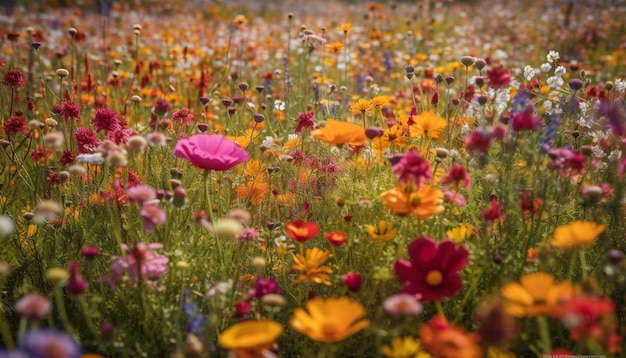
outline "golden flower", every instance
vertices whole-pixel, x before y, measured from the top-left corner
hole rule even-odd
[[[329,267],[321,266],[323,264],[330,258],[331,254],[330,252],[324,251],[316,247],[306,250],[305,256],[298,254],[293,254],[294,262],[291,268],[302,272],[298,278],[293,282],[298,283],[306,281],[308,282],[321,284],[330,285],[330,279],[328,274],[333,272]]]
[[[414,117],[415,124],[410,127],[411,137],[418,137],[425,136],[431,139],[436,141],[443,140],[442,136],[444,133],[444,129],[447,125],[446,119],[435,114],[433,109],[429,111],[424,112]]]
[[[331,52],[335,54],[340,53],[343,48],[343,43],[336,41],[335,42],[325,45],[325,48]]]
[[[404,148],[408,139],[409,139],[404,130],[405,127],[395,124],[386,128],[384,131],[382,136],[372,141],[373,146],[374,150],[378,153],[391,146],[392,144],[396,146],[396,148]]]
[[[553,246],[561,248],[581,248],[591,243],[597,239],[599,235],[605,231],[607,225],[586,221],[575,221],[565,225],[557,227],[554,233],[554,238],[552,242]]]
[[[366,99],[360,98],[349,107],[353,115],[356,116],[361,114],[364,115],[373,109],[372,103],[368,100]]]
[[[290,321],[291,327],[295,330],[306,335],[311,339],[315,341],[330,343],[341,341],[363,329],[369,327],[369,320],[363,318],[366,312],[364,308],[359,302],[350,300],[350,298],[344,296],[339,298],[331,298],[327,299],[319,298],[310,299],[306,304],[308,312],[301,308],[296,309]]]
[[[514,282],[506,285],[501,288],[501,294],[507,300],[506,304],[506,308],[509,314],[517,317],[547,315],[554,311],[555,308],[565,300],[567,300],[575,294],[575,288],[568,280],[557,284],[553,276],[543,272],[536,272],[522,276],[519,283]]]
[[[381,348],[381,352],[385,357],[390,358],[428,358],[432,357],[430,354],[422,350],[422,346],[419,340],[409,336],[405,337],[398,337],[393,339],[389,345],[386,345]]]
[[[371,101],[371,106],[378,108],[386,107],[391,105],[391,96],[380,95],[379,96],[375,96]]]
[[[248,19],[244,16],[242,15],[238,15],[234,18],[233,22],[238,25],[242,25],[248,23]]]
[[[386,191],[381,194],[381,198],[384,203],[386,208],[389,209],[397,215],[406,215],[411,213],[421,219],[426,219],[432,216],[443,212],[445,209],[443,205],[443,193],[437,188],[427,185],[422,185],[419,189],[415,183],[406,183],[394,188]]]
[[[336,30],[346,33],[352,30],[353,29],[351,23],[349,22],[347,23],[345,23],[340,26],[337,27]]]
[[[328,119],[325,127],[312,131],[311,134],[314,138],[332,145],[339,145],[348,144],[356,146],[363,146],[368,140],[364,128],[353,123]]]
[[[366,230],[374,240],[379,241],[383,241],[381,242],[393,240],[397,234],[397,229],[395,228],[393,223],[389,223],[385,220],[378,220],[377,226],[371,225],[366,225]]]
[[[251,357],[258,357],[263,356],[263,352],[272,346],[275,341],[281,334],[283,330],[282,326],[277,322],[269,320],[256,321],[249,320],[238,323],[230,327],[221,334],[218,339],[218,344],[222,347],[229,350],[236,358]]]
[[[258,179],[263,177],[261,174],[256,180],[250,181],[245,182],[239,185],[236,189],[236,194],[238,199],[244,200],[254,205],[258,205],[262,203],[265,197],[269,187],[267,183],[262,179]]]
[[[446,232],[446,236],[456,243],[460,243],[474,235],[476,228],[471,225],[466,223],[462,223],[461,225]]]

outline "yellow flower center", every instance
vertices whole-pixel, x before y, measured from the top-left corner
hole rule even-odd
[[[441,272],[437,270],[433,270],[428,273],[426,277],[426,281],[429,286],[438,286],[442,283],[443,279],[443,276]]]
[[[308,229],[306,228],[301,228],[293,227],[291,228],[296,235],[300,237],[307,236],[308,234]]]
[[[420,194],[418,193],[411,193],[409,197],[409,202],[411,206],[419,206],[422,198]]]

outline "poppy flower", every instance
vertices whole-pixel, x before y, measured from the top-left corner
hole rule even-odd
[[[558,304],[563,303],[570,299],[575,294],[575,289],[569,281],[565,281],[557,284],[553,276],[543,272],[536,272],[522,276],[519,283],[513,282],[506,285],[501,288],[501,294],[507,300],[506,307],[507,312],[512,315],[518,317],[526,317],[544,315],[550,314],[554,311]]]
[[[319,228],[317,224],[313,222],[307,222],[303,220],[295,220],[290,222],[286,224],[285,230],[287,235],[294,240],[301,242],[305,242],[313,237],[318,234]]]
[[[176,157],[182,158],[187,160],[197,167],[202,169],[222,171],[227,170],[249,159],[250,155],[243,149],[233,142],[221,135],[214,135],[198,134],[185,139],[179,140],[174,148],[173,153]]]
[[[580,248],[586,246],[596,240],[600,234],[604,232],[606,228],[606,225],[593,222],[583,221],[575,221],[565,225],[557,227],[554,233],[554,237],[552,242],[553,246],[561,248]]]
[[[270,349],[283,330],[282,326],[277,322],[271,320],[255,321],[250,320],[238,323],[230,327],[221,334],[218,339],[218,344],[222,347],[229,350],[236,357],[253,357],[264,356],[264,351]]]
[[[336,246],[340,246],[346,242],[347,238],[346,233],[341,231],[334,231],[336,232],[326,233],[324,234],[326,238],[331,244]]]
[[[429,237],[421,237],[409,244],[408,251],[412,261],[399,258],[394,265],[394,271],[403,284],[402,292],[412,294],[421,294],[423,301],[438,301],[445,297],[451,297],[461,288],[462,282],[459,276],[459,272],[468,262],[469,253],[465,247],[456,247],[452,241],[444,240],[437,246],[435,240]]]
[[[295,310],[290,322],[291,327],[295,330],[306,335],[314,341],[330,343],[341,341],[363,329],[367,328],[370,324],[369,320],[363,318],[366,312],[362,304],[349,298],[344,296],[339,298],[316,298],[309,300],[306,304],[306,310],[299,308]]]
[[[365,134],[364,128],[353,123],[334,120],[332,119],[327,119],[325,127],[317,129],[311,132],[311,134],[314,138],[332,145],[338,145],[349,144],[355,146],[361,146],[368,142],[368,138]]]

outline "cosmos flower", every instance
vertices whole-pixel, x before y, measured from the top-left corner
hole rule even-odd
[[[227,170],[249,159],[250,155],[235,143],[220,135],[214,135],[198,134],[185,139],[179,140],[174,148],[173,153],[176,157],[182,158],[187,160],[197,167],[202,169],[222,171]]]
[[[586,246],[595,241],[601,233],[602,234],[605,230],[607,225],[586,221],[575,221],[566,225],[560,226],[556,228],[552,242],[553,246],[561,248],[581,248]]]
[[[331,256],[331,252],[324,251],[316,247],[311,249],[307,249],[305,255],[297,254],[293,254],[294,264],[293,262],[292,269],[302,272],[294,282],[295,283],[306,282],[330,285],[330,278],[327,274],[332,273],[332,269],[326,266],[322,266]]]

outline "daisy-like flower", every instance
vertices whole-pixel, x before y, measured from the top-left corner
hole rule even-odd
[[[222,347],[230,351],[236,358],[245,357],[264,357],[265,355],[283,331],[283,327],[277,322],[269,320],[257,321],[250,320],[238,323],[230,327],[221,334],[218,339],[218,344]]]
[[[352,30],[353,28],[351,23],[349,22],[347,23],[345,23],[340,26],[337,27],[336,30],[346,33]]]
[[[391,105],[391,98],[390,96],[382,95],[381,95],[373,97],[370,103],[372,107],[380,109],[381,108],[386,107]]]
[[[476,229],[475,227],[471,225],[466,223],[462,223],[462,224],[446,232],[446,236],[454,242],[456,243],[460,243],[469,238],[475,233]]]
[[[315,139],[320,140],[329,144],[339,146],[345,144],[349,144],[355,146],[361,146],[368,142],[368,138],[365,134],[364,128],[353,123],[328,119],[325,127],[317,129],[311,132],[311,134]]]
[[[409,244],[408,249],[411,261],[400,258],[396,262],[394,266],[395,273],[403,283],[402,292],[412,294],[420,294],[423,300],[430,301],[438,301],[445,297],[451,297],[461,288],[462,282],[459,276],[459,272],[469,261],[469,253],[464,246],[457,247],[450,240],[444,240],[438,245],[431,237],[421,237]]]
[[[565,225],[557,227],[554,233],[554,237],[552,242],[553,246],[561,248],[581,248],[586,246],[595,241],[598,237],[601,234],[606,230],[606,225],[593,222],[583,221],[575,221]]]
[[[370,323],[368,319],[363,319],[366,313],[364,307],[358,302],[345,297],[324,299],[322,298],[316,298],[309,300],[306,304],[306,310],[299,308],[295,310],[290,322],[291,327],[295,330],[306,335],[314,341],[330,343],[342,341],[352,335],[368,327]]]
[[[376,226],[372,225],[365,225],[366,230],[371,237],[375,240],[384,242],[385,241],[389,241],[395,238],[397,234],[397,228],[394,228],[394,224],[385,220],[379,220]]]
[[[537,272],[521,276],[520,283],[514,282],[510,283],[502,287],[500,291],[503,297],[507,300],[506,305],[506,309],[509,314],[518,317],[524,317],[546,315],[551,314],[559,304],[563,303],[570,299],[575,293],[575,288],[568,280],[557,284],[553,276],[543,272]]]
[[[336,41],[332,43],[325,45],[326,50],[334,54],[337,54],[341,52],[343,48],[343,43],[341,42]]]
[[[349,106],[350,110],[354,116],[363,115],[363,116],[367,113],[371,111],[373,108],[372,102],[366,99],[361,98]]]
[[[381,198],[384,203],[386,208],[398,215],[402,216],[411,213],[420,219],[426,219],[432,216],[443,212],[445,209],[443,205],[443,193],[437,188],[427,185],[422,185],[419,189],[415,183],[407,183],[386,191],[381,194]]]
[[[429,353],[425,352],[420,341],[410,336],[404,337],[397,337],[392,340],[390,344],[386,345],[381,348],[381,352],[385,357],[390,358],[428,358],[432,357]]]
[[[332,269],[326,266],[321,266],[330,258],[331,253],[320,249],[316,247],[311,249],[307,249],[305,255],[297,254],[293,254],[294,264],[293,262],[292,269],[302,272],[294,282],[296,283],[306,282],[330,285],[330,278],[327,274],[332,273]]]
[[[413,117],[414,125],[410,125],[410,131],[411,137],[415,138],[425,136],[435,141],[442,140],[443,138],[444,130],[447,125],[446,119],[435,114],[433,109]]]

